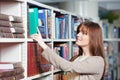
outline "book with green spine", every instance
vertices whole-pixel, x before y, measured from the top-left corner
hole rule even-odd
[[[29,34],[31,35],[37,33],[38,21],[38,8],[29,8]]]

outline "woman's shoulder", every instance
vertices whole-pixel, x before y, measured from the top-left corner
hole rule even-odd
[[[87,60],[95,63],[99,63],[104,64],[104,59],[100,56],[90,56],[90,58],[89,56]]]
[[[92,59],[98,59],[102,60],[104,59],[100,56],[90,56],[87,58]]]

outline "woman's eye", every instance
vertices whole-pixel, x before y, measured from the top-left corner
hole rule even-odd
[[[84,35],[87,35],[87,32],[83,32]]]

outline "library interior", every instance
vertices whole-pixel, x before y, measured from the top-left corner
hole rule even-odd
[[[104,51],[106,63],[106,68],[104,76],[104,80],[120,80],[120,0],[1,0],[0,3],[0,80],[69,80],[68,77],[68,72],[64,71],[63,71],[49,62],[42,54],[43,50],[41,46],[33,39],[32,40],[31,35],[36,34],[41,34],[42,37],[44,42],[48,45],[48,47],[58,55],[67,61],[69,61],[73,56],[77,56],[79,53],[80,49],[78,45],[76,45],[76,42],[77,28],[81,23],[89,21],[94,22],[99,24],[102,30],[102,34],[104,46]],[[97,80],[99,79],[93,78],[90,79],[93,80]],[[87,80],[89,79],[90,75],[86,77]],[[82,80],[80,79],[70,79],[73,80]],[[89,66],[87,66],[87,67],[89,71]]]

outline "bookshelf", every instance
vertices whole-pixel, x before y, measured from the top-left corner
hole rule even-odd
[[[104,42],[104,46],[105,52],[107,63],[107,69],[105,77],[105,80],[109,80],[110,79],[115,80],[119,80],[120,78],[119,73],[120,75],[119,70],[120,72],[120,63],[119,65],[120,57],[120,37],[119,33],[120,35],[120,30],[119,23],[113,23],[115,22],[111,23],[110,23],[106,20],[101,20],[102,24],[103,32]]]
[[[47,29],[47,37],[43,39],[45,42],[49,44],[50,42],[52,50],[56,49],[54,45],[63,44],[67,44],[68,46],[68,53],[69,51],[68,59],[69,59],[76,54],[72,54],[73,52],[73,48],[75,40],[75,34],[76,26],[79,24],[76,22],[82,22],[84,18],[84,17],[79,16],[79,15],[56,8],[46,5],[39,3],[35,1],[29,0],[13,0],[9,1],[9,0],[7,1],[1,1],[0,4],[0,13],[21,17],[22,17],[23,23],[23,27],[25,32],[23,33],[25,37],[23,38],[0,38],[0,62],[6,61],[9,62],[14,61],[18,61],[22,62],[22,64],[24,68],[24,74],[25,76],[23,80],[32,80],[36,79],[45,80],[53,80],[53,77],[54,79],[56,73],[60,72],[60,70],[56,69],[56,71],[52,65],[51,68],[49,71],[43,73],[31,75],[32,76],[28,76],[28,61],[28,43],[33,43],[33,41],[30,37],[29,32],[29,8],[38,8],[39,10],[42,9],[50,10],[51,15],[50,18],[50,24],[49,24],[51,28],[50,29],[50,33]],[[115,42],[115,47],[118,43],[120,47],[119,41],[120,43],[120,37],[116,38],[112,37],[113,38],[104,37],[104,41],[108,43]],[[56,21],[55,23],[56,18],[60,20],[62,23],[63,24],[67,26],[68,27],[61,27],[64,28],[66,30],[66,34],[65,31],[61,32],[61,29],[56,29]],[[120,64],[118,64],[117,68],[120,70]],[[77,49],[75,46],[74,49],[76,49],[75,53],[77,53]],[[58,34],[59,36],[56,35],[58,32],[63,34]],[[117,72],[118,74],[119,79],[120,79],[119,72]],[[63,22],[66,20],[67,20],[66,24]],[[104,35],[108,34],[107,32],[103,32],[105,33]],[[117,55],[120,56],[120,54]],[[117,54],[113,55],[114,56]],[[107,57],[109,56],[108,54]],[[119,53],[118,51],[117,53]],[[120,59],[119,60],[116,61],[119,61]],[[116,70],[115,68],[114,70]],[[72,32],[73,31],[75,32]],[[59,51],[59,48],[58,49]],[[116,74],[116,71],[115,72]]]
[[[24,74],[25,76],[23,80],[32,80],[41,78],[39,79],[44,80],[53,80],[54,76],[55,76],[54,73],[56,73],[60,71],[61,70],[56,69],[56,71],[52,65],[51,64],[51,68],[48,71],[40,73],[30,73],[32,74],[28,75],[28,61],[30,60],[28,56],[29,51],[28,51],[30,47],[29,46],[28,47],[29,43],[33,43],[29,45],[34,45],[34,43],[34,42],[30,37],[30,33],[29,35],[30,29],[30,22],[29,9],[32,8],[37,8],[39,14],[40,10],[46,10],[47,14],[50,13],[50,15],[46,17],[48,23],[45,24],[48,26],[45,26],[47,30],[46,31],[47,34],[42,33],[46,36],[43,40],[48,44],[51,44],[51,47],[54,51],[55,49],[55,45],[65,45],[63,44],[67,45],[67,49],[66,53],[68,54],[69,53],[67,52],[72,53],[71,48],[72,50],[72,45],[75,40],[76,39],[72,39],[72,36],[75,37],[75,32],[72,33],[74,34],[71,34],[71,31],[76,30],[73,26],[78,24],[75,24],[78,19],[80,19],[80,21],[82,21],[82,17],[79,16],[79,15],[56,8],[39,3],[35,1],[29,0],[10,0],[12,1],[7,0],[9,1],[4,1],[0,2],[0,12],[1,14],[5,14],[9,16],[17,16],[22,18],[23,27],[24,31],[23,35],[25,36],[21,38],[14,38],[16,37],[9,38],[5,37],[7,38],[1,37],[0,40],[0,62],[5,62],[3,61],[11,62],[18,61],[22,62],[22,64],[24,68]],[[69,55],[67,55],[67,59],[69,59],[73,56],[71,54]],[[41,26],[39,21],[38,25]],[[62,46],[63,50],[65,46]],[[56,26],[56,24],[58,25],[60,26]],[[35,66],[29,68],[31,68],[31,69]],[[30,66],[32,66],[31,64]],[[59,28],[60,27],[62,28]],[[59,47],[60,49],[60,46]]]

